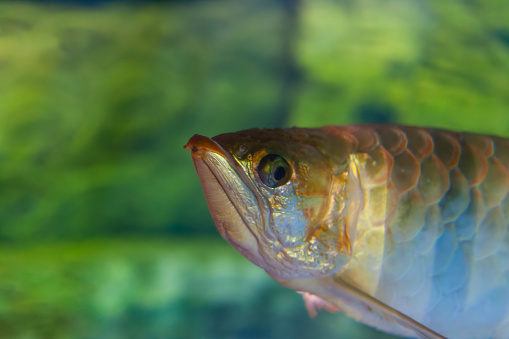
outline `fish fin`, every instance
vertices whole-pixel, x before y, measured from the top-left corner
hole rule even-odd
[[[389,306],[377,299],[363,292],[339,279],[334,279],[336,283],[340,284],[341,290],[350,297],[354,297],[356,300],[360,301],[374,312],[388,321],[396,323],[404,328],[411,330],[422,339],[445,339],[447,338],[439,334],[422,324],[408,316]]]
[[[305,305],[306,310],[307,310],[310,317],[313,318],[317,316],[317,310],[324,309],[331,313],[338,312],[341,310],[337,305],[323,299],[311,293],[298,291],[298,293],[302,295]]]

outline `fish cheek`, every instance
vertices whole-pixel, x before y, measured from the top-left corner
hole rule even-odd
[[[284,247],[291,247],[303,244],[305,237],[307,224],[299,208],[299,200],[295,193],[294,189],[291,184],[274,190],[265,190],[264,194],[269,206],[269,230],[265,230],[268,235],[274,235],[275,239]]]
[[[324,215],[329,207],[328,204],[331,192],[331,185],[333,180],[331,170],[328,166],[310,166],[305,164],[300,166],[297,170],[297,179],[294,184],[295,193],[299,200],[299,207],[303,215],[308,221],[308,225],[318,225],[323,221]]]

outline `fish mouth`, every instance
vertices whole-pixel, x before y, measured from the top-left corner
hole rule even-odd
[[[258,205],[258,199],[253,191],[249,186],[250,182],[234,158],[215,141],[207,137],[195,134],[184,147],[191,151],[192,159],[199,177],[211,215],[221,236],[251,261],[262,268],[268,268],[260,253],[259,239],[253,231],[258,223],[262,220],[262,214]]]

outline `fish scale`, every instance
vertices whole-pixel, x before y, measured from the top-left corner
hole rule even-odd
[[[368,125],[326,126],[321,128],[255,129],[220,135],[211,139],[196,135],[188,142],[213,217],[222,236],[243,254],[284,286],[313,294],[325,304],[333,305],[360,321],[388,332],[405,336],[468,338],[509,338],[509,139],[484,135],[396,125]],[[262,181],[257,164],[263,159],[282,159],[287,162],[290,175],[272,179],[273,186],[268,187]]]
[[[375,293],[376,297],[396,307],[414,293],[398,287],[404,273],[400,270],[409,267],[407,260],[401,260],[402,253],[396,249],[405,248],[406,244],[422,244],[422,237],[433,240],[428,250],[434,251],[435,255],[427,258],[434,260],[434,268],[424,266],[421,261],[414,264],[421,266],[427,278],[432,280],[435,290],[434,294],[428,291],[430,299],[421,301],[424,305],[411,304],[414,309],[426,309],[427,319],[414,315],[411,308],[406,312],[418,321],[440,323],[440,327],[448,326],[447,321],[441,321],[442,313],[450,305],[452,312],[458,315],[457,323],[462,324],[472,320],[473,310],[481,312],[488,302],[476,301],[479,289],[492,289],[503,288],[503,299],[509,299],[509,282],[507,274],[508,253],[507,222],[509,178],[507,164],[507,140],[498,138],[452,132],[412,128],[382,127],[363,130],[378,136],[379,146],[386,150],[385,155],[394,157],[388,184],[393,183],[399,194],[400,203],[393,217],[385,221],[391,229],[392,238],[387,239],[381,269],[384,273],[385,285],[395,286],[391,293],[381,290]],[[433,223],[434,230],[422,229],[424,225],[423,218],[430,218],[433,212],[433,205],[439,206],[440,215]],[[507,304],[498,303],[497,314],[507,314]],[[496,255],[499,260],[486,263],[482,259]],[[479,336],[490,337],[494,334],[487,331]],[[461,307],[454,307],[446,302],[460,303]],[[488,285],[481,286],[483,281],[491,281]],[[458,293],[455,298],[450,297],[453,293]],[[379,151],[375,147],[370,153]],[[429,142],[434,146],[430,151]],[[403,158],[402,154],[412,155]],[[488,290],[482,294],[491,294]],[[458,301],[458,297],[467,299]],[[436,230],[443,230],[439,235]],[[493,269],[487,270],[488,264]],[[476,283],[469,285],[473,279]]]

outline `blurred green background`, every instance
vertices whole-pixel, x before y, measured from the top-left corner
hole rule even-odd
[[[395,122],[509,136],[509,2],[493,0],[446,1],[438,0],[222,0],[218,1],[88,2],[0,2],[0,338],[388,338],[339,314],[320,313],[316,319],[309,319],[299,295],[278,285],[220,238],[210,217],[190,156],[182,147],[193,134],[213,135],[252,127],[313,126],[367,122]]]

